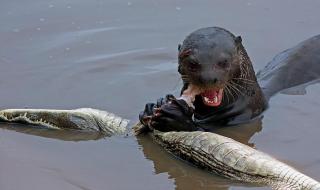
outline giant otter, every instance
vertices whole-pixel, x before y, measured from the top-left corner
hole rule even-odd
[[[222,28],[216,27],[210,27],[197,30],[188,35],[181,45],[178,48],[179,52],[178,57],[178,70],[183,81],[183,86],[181,91],[181,95],[188,91],[188,87],[197,88],[198,93],[194,94],[195,98],[193,105],[188,104],[183,98],[176,98],[170,94],[163,98],[158,99],[157,103],[147,103],[144,110],[140,113],[139,118],[144,125],[150,129],[156,129],[162,131],[186,131],[203,130],[208,131],[217,126],[226,126],[235,125],[252,121],[259,117],[267,107],[269,98],[274,94],[281,90],[302,84],[318,79],[320,71],[320,54],[319,50],[320,42],[320,35],[305,41],[293,48],[285,51],[279,55],[259,74],[260,78],[257,80],[251,61],[245,49],[242,44],[242,40],[240,36],[237,37],[230,32]],[[302,64],[306,62],[310,62],[309,68]],[[262,89],[259,85],[259,82],[263,84]],[[294,74],[300,74],[300,77]]]

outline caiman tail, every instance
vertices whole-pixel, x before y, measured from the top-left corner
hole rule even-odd
[[[164,133],[155,131],[153,134],[154,139],[170,152],[202,168],[205,168],[222,176],[231,179],[264,185],[268,185],[276,189],[293,189],[320,190],[320,184],[316,181],[299,172],[291,167],[273,158],[250,147],[228,138],[213,133],[196,131],[197,132],[168,132]],[[129,121],[108,112],[87,108],[81,108],[83,109],[67,110],[26,109],[10,109],[0,111],[0,120],[8,122],[17,122],[43,126],[48,128],[57,129],[72,129],[92,131],[99,131],[103,133],[111,135],[116,134],[124,134],[126,131],[126,127]]]
[[[90,131],[98,131],[104,134],[108,135],[112,135],[116,134],[120,135],[125,134],[129,120],[123,119],[115,114],[100,110],[88,108],[79,108],[81,109],[67,110],[62,110],[40,109],[10,109],[0,110],[0,121],[9,122],[21,123],[44,127],[51,129],[70,129]]]
[[[320,190],[320,183],[309,177],[299,172],[293,168],[269,156],[246,145],[240,143],[232,139],[214,133],[195,131],[197,132],[160,132],[156,131],[153,135],[154,139],[167,150],[177,156],[198,166],[230,179],[270,186],[274,189],[281,190]]]
[[[270,62],[267,65],[264,69],[257,73],[257,78],[260,85],[267,99],[268,99],[275,94],[283,90],[302,85],[302,87],[306,87],[308,85],[319,81],[320,77],[320,34],[311,38],[300,43],[296,46],[290,49],[284,51],[279,54]]]

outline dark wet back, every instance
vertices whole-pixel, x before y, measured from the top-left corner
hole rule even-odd
[[[27,1],[7,0],[0,2],[0,108],[44,108],[67,109],[83,107],[92,107],[110,111],[137,122],[137,116],[145,104],[169,93],[179,94],[182,83],[177,72],[177,45],[191,32],[201,27],[212,26],[221,26],[242,37],[245,46],[257,71],[262,68],[278,53],[320,32],[318,4],[316,1],[200,1],[146,1],[126,1],[40,0]],[[235,189],[245,189],[247,185],[231,182],[192,167],[170,156],[148,138],[140,137],[137,142],[135,137],[122,138],[116,137],[101,139],[99,135],[68,132],[41,131],[17,125],[1,124],[0,133],[0,190],[19,189],[118,189],[227,189],[231,186]],[[233,137],[245,144],[254,133],[263,130],[251,138],[250,143],[254,143],[257,148],[286,162],[320,181],[319,126],[319,84],[307,87],[307,95],[297,96],[280,94],[271,99],[270,107],[262,121],[240,127],[216,129],[218,133]],[[300,89],[292,89],[289,93],[304,94]],[[15,130],[7,130],[15,126]]]
[[[278,92],[292,88],[299,86],[302,90],[311,84],[318,83],[320,78],[320,35],[317,35],[306,40],[291,48],[284,51],[280,53],[271,61],[267,64],[265,68],[258,72],[257,76],[260,84],[267,98],[268,99],[274,95]]]

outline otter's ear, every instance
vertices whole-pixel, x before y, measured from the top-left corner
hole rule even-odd
[[[235,39],[235,43],[238,45],[242,43],[242,39],[241,36],[237,36]]]
[[[178,50],[180,53],[181,49],[181,44],[179,44],[178,46]]]

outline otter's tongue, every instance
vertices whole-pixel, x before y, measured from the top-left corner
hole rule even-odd
[[[212,90],[207,90],[202,93],[201,94],[204,104],[208,106],[219,106],[221,104],[223,95],[223,89],[215,90],[217,89],[210,89]]]

